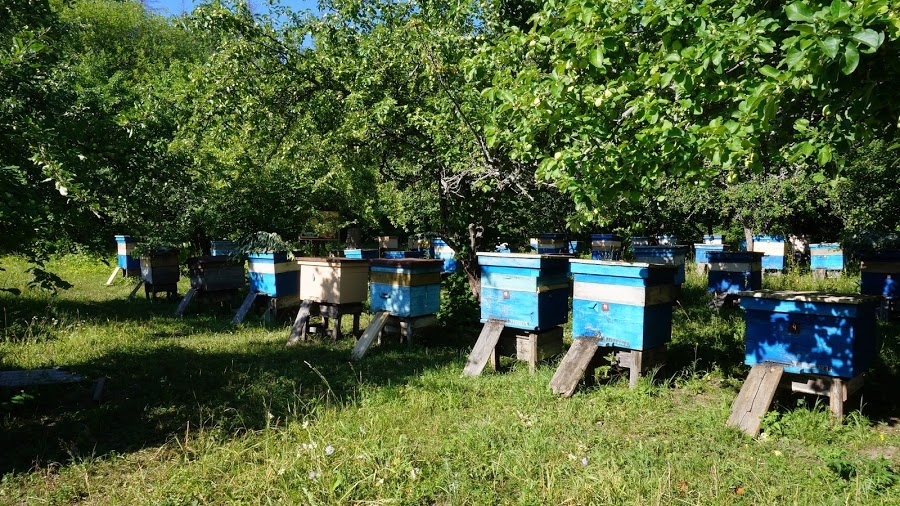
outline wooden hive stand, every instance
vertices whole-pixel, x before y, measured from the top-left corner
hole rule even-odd
[[[569,398],[576,389],[580,380],[584,376],[586,384],[596,384],[596,372],[598,368],[606,365],[629,370],[629,388],[635,388],[641,376],[647,372],[663,366],[666,360],[667,345],[663,344],[651,349],[643,350],[636,350],[616,347],[598,346],[599,338],[577,338],[573,343],[550,382],[552,392]],[[611,362],[606,361],[611,356]]]
[[[761,425],[761,419],[769,410],[777,389],[781,388],[792,392],[816,395],[828,397],[830,410],[837,420],[842,420],[845,402],[854,394],[862,388],[864,381],[863,374],[850,379],[810,374],[785,373],[783,366],[776,364],[758,364],[753,366],[738,395],[733,402],[727,425],[734,427],[751,436],[758,435]]]
[[[534,373],[538,362],[550,357],[560,354],[563,350],[563,328],[558,326],[542,330],[525,330],[504,326],[502,321],[496,320],[490,320],[484,327],[464,369],[464,374],[468,376],[478,376],[488,364],[496,372],[499,368],[499,361],[501,356],[511,356],[520,361],[524,361],[528,363],[530,373]]]
[[[346,315],[351,315],[353,319],[353,328],[352,332],[354,337],[358,336],[360,331],[360,318],[364,308],[363,303],[351,303],[337,304],[304,300],[301,304],[293,325],[287,344],[293,345],[301,341],[306,341],[310,333],[328,334],[330,322],[333,321],[331,328],[332,341],[336,342],[341,336],[342,317]],[[320,325],[315,325],[311,322],[313,317],[318,317],[322,320]]]

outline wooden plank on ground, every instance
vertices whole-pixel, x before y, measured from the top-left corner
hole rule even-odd
[[[242,304],[232,320],[232,324],[238,324],[242,322],[250,308],[251,308],[258,294],[257,292],[250,292],[244,300]]]
[[[120,272],[121,268],[117,266],[113,271],[111,275],[106,283],[106,286],[110,286],[112,283],[117,274]]]
[[[179,304],[173,316],[181,316],[197,291],[195,288],[190,288],[185,295]]]
[[[597,344],[600,339],[591,337],[575,339],[561,362],[550,383],[552,392],[569,398],[574,392],[578,384],[599,348]]]
[[[484,325],[473,349],[469,356],[465,367],[463,371],[463,375],[473,377],[480,375],[486,365],[494,352],[503,329],[505,328],[504,321],[495,319],[489,319]]]
[[[143,280],[140,280],[136,285],[129,295],[128,298],[129,300],[133,299],[133,298],[140,288],[143,286],[144,282]]]
[[[8,371],[0,371],[0,387],[16,388],[33,385],[39,385],[59,383],[68,383],[79,382],[84,379],[79,375],[58,369],[52,368],[48,369],[39,369]]]
[[[784,371],[782,366],[760,364],[752,367],[750,372],[733,404],[727,425],[735,427],[749,435],[756,436],[759,432],[762,416],[768,411]]]
[[[380,311],[375,313],[374,317],[359,339],[351,352],[351,360],[361,360],[374,340],[381,332],[388,320],[390,313],[384,311]]]
[[[298,343],[302,337],[305,341],[306,329],[311,313],[311,307],[313,302],[309,300],[304,300],[301,304],[291,330],[287,344],[288,346],[292,346]]]

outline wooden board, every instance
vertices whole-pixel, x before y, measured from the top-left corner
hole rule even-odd
[[[79,382],[84,379],[79,375],[58,369],[53,368],[49,369],[39,369],[8,371],[0,371],[0,387],[16,388],[33,385],[41,385],[59,383],[68,383]]]
[[[287,343],[288,347],[294,345],[302,339],[305,340],[306,334],[306,330],[311,314],[313,302],[309,300],[304,300],[301,304],[291,330]]]
[[[567,352],[550,382],[551,389],[554,393],[569,397],[573,394],[579,382],[599,348],[597,338],[576,338]]]
[[[247,313],[252,306],[256,298],[259,294],[256,292],[250,292],[244,300],[239,309],[232,320],[232,324],[237,324],[241,323],[246,316]]]
[[[359,339],[351,352],[351,360],[361,360],[376,337],[380,334],[390,315],[390,313],[384,311],[380,311],[375,313],[374,317]]]
[[[764,364],[760,364],[752,367],[750,372],[733,404],[727,425],[735,427],[749,435],[756,436],[759,432],[762,416],[768,411],[784,371],[784,367]]]
[[[139,289],[143,286],[144,282],[143,280],[139,280],[135,287],[134,288],[130,293],[128,297],[129,300],[133,299],[133,298]]]
[[[190,288],[187,292],[179,304],[173,316],[181,316],[197,291],[195,288]]]
[[[113,271],[108,280],[106,283],[106,286],[110,286],[112,283],[117,274],[120,272],[121,268],[117,266]]]
[[[496,347],[497,343],[504,328],[504,321],[495,319],[489,319],[484,325],[473,349],[469,356],[463,371],[463,375],[473,377],[480,375],[490,359]]]

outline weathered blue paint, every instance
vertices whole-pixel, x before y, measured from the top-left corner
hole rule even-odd
[[[713,234],[711,235],[704,235],[703,240],[704,244],[724,244],[724,236],[720,234]]]
[[[572,306],[572,338],[599,337],[598,345],[640,350],[649,349],[671,341],[673,298],[654,301],[651,305],[646,305],[645,290],[674,284],[677,269],[674,265],[578,260],[571,260],[571,270],[574,276],[575,290]],[[628,303],[622,301],[625,290],[637,295],[639,299]],[[580,293],[589,294],[591,299],[581,298]],[[598,300],[606,296],[610,297],[608,301]]]
[[[703,244],[694,244],[695,256],[695,263],[701,264],[702,263],[709,263],[709,252],[719,252],[727,250],[729,246],[722,244],[709,244],[705,243]]]
[[[671,338],[672,322],[672,304],[660,304],[643,307],[586,300],[574,299],[572,305],[573,320],[572,325],[572,338],[599,337],[598,346],[610,346],[638,350],[650,349],[669,342]]]
[[[374,311],[386,311],[395,316],[404,317],[414,317],[438,313],[440,306],[440,284],[435,284],[416,286],[400,286],[377,283],[370,283],[369,287],[370,309]]]
[[[363,259],[371,259],[378,258],[378,249],[344,249],[344,255],[346,258]]]
[[[435,238],[432,242],[432,246],[434,249],[432,258],[440,259],[444,261],[442,269],[443,272],[455,272],[457,269],[457,263],[455,256],[456,252],[443,240],[439,238]]]
[[[616,261],[621,260],[622,248],[622,237],[614,234],[591,234],[592,253],[591,257],[595,260],[609,260]]]
[[[710,268],[708,275],[708,292],[729,293],[735,293],[748,290],[758,290],[762,288],[762,270],[761,261],[764,253],[740,251],[734,252],[724,251],[720,252],[710,251],[708,257]]]
[[[210,252],[211,256],[228,256],[234,250],[235,246],[233,242],[229,240],[212,240],[211,245]]]
[[[651,237],[645,236],[631,236],[630,240],[632,248],[636,246],[650,246],[654,244],[655,239]]]
[[[566,322],[568,318],[569,281],[568,276],[568,258],[548,255],[535,255],[484,253],[477,253],[478,261],[481,267],[482,276],[481,291],[481,318],[483,322],[491,318],[505,321],[506,326],[529,330],[543,330]]]
[[[766,254],[762,259],[762,268],[765,270],[784,270],[786,266],[785,262],[786,242],[784,236],[778,235],[753,235],[754,245],[754,251],[762,251]]]
[[[810,254],[810,269],[820,269],[841,271],[844,267],[844,260],[843,253],[838,243],[822,243],[818,244],[809,244]]]
[[[861,294],[868,295],[877,295],[893,299],[900,296],[900,287],[897,282],[900,278],[900,251],[882,251],[878,252],[859,253],[861,277]]]
[[[132,255],[131,252],[138,240],[128,235],[114,235],[117,245],[117,266],[122,269],[131,270],[136,270],[140,268],[140,258]]]
[[[781,296],[791,298],[796,292],[757,291],[741,293],[741,306],[745,311],[746,330],[745,335],[746,350],[745,363],[750,366],[762,363],[772,363],[784,366],[786,372],[816,374],[845,378],[855,377],[869,369],[875,356],[875,318],[877,299],[869,297],[840,295],[829,301],[829,294],[817,294],[813,297],[799,295],[807,300],[782,300]]]
[[[274,297],[284,297],[299,294],[299,265],[292,260],[287,260],[287,253],[256,253],[248,255],[249,287],[250,291]]]
[[[633,250],[636,262],[640,262],[657,263],[665,265],[675,265],[677,269],[675,280],[675,285],[680,285],[684,283],[685,279],[685,261],[689,246],[661,246],[634,246]]]
[[[393,316],[408,317],[413,317],[437,313],[440,306],[440,283],[426,284],[419,284],[416,278],[421,275],[439,273],[443,263],[439,260],[413,259],[374,259],[371,264],[370,271],[377,272],[408,274],[410,277],[402,277],[398,284],[369,283],[370,310],[375,311],[389,311]]]

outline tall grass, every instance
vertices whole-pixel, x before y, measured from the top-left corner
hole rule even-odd
[[[0,390],[2,407],[0,503],[195,504],[211,503],[344,504],[772,504],[898,504],[897,363],[898,325],[880,323],[881,355],[861,400],[850,403],[845,423],[833,425],[825,402],[785,393],[764,421],[764,434],[754,440],[724,426],[731,403],[743,379],[743,319],[738,307],[710,311],[703,279],[690,275],[675,317],[668,365],[629,390],[626,379],[615,376],[595,387],[581,387],[570,400],[554,397],[547,386],[559,359],[546,363],[531,376],[526,365],[505,358],[503,371],[472,379],[460,375],[479,325],[446,326],[423,332],[416,347],[387,340],[358,363],[348,361],[351,340],[319,340],[285,348],[290,318],[268,325],[255,313],[241,326],[231,326],[228,308],[196,307],[183,318],[170,317],[174,304],[125,299],[131,287],[123,280],[105,288],[108,267],[80,258],[64,258],[52,266],[77,286],[55,297],[30,292],[18,297],[0,294],[0,305],[13,322],[0,345],[0,369],[58,366],[93,379],[108,377],[102,403],[91,402],[92,383],[28,388],[25,394]],[[767,288],[832,288],[802,276],[766,277]],[[2,258],[7,283],[24,284],[23,266],[16,258]],[[852,291],[852,279],[833,281],[835,290]],[[31,314],[52,319],[28,323]]]

